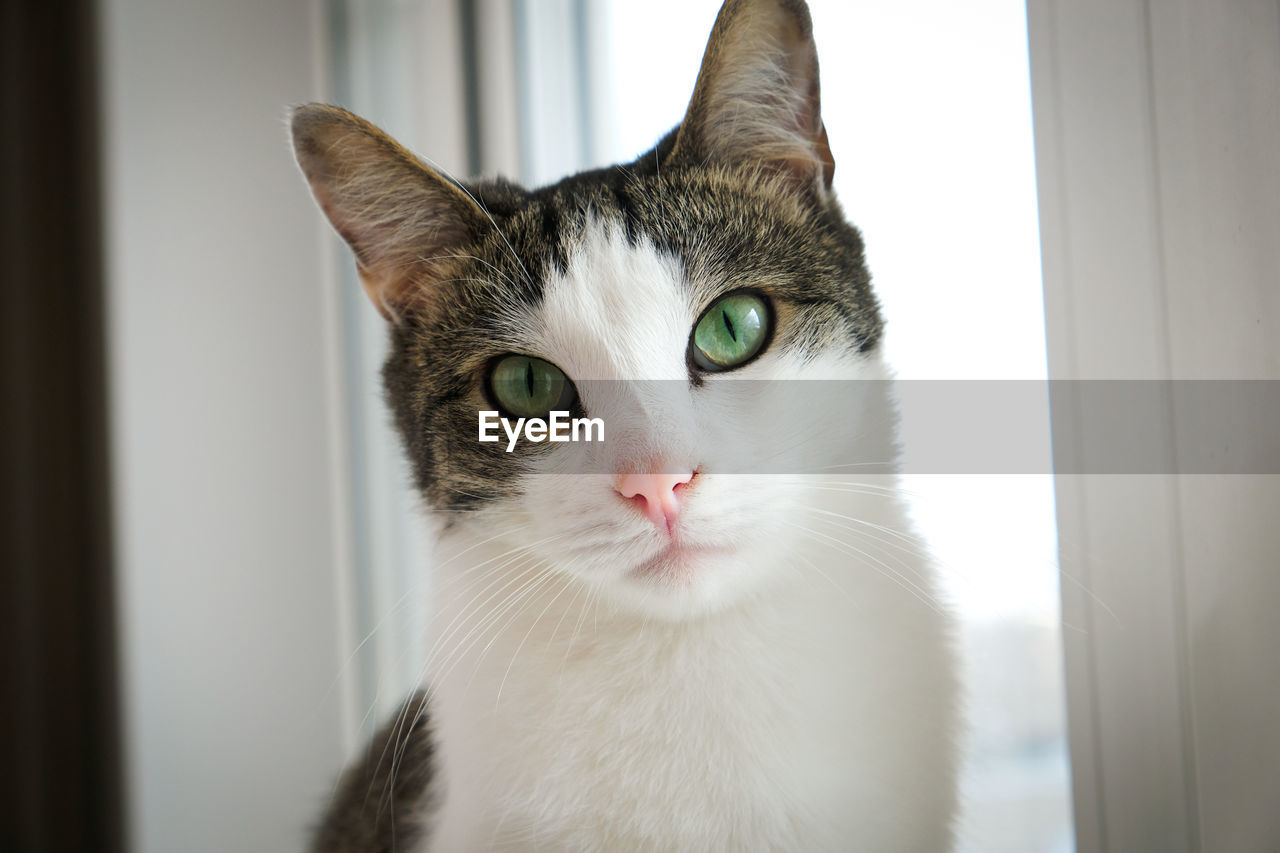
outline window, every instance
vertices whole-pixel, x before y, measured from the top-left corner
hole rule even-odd
[[[835,186],[845,210],[866,238],[869,265],[888,320],[887,353],[900,378],[913,383],[1043,380],[1047,377],[1025,9],[1017,2],[873,4],[810,0],[822,73],[823,114],[837,163]],[[981,852],[1073,850],[1051,463],[1047,397],[1042,399],[1039,461],[1021,474],[937,474],[923,461],[913,465],[911,434],[930,430],[931,407],[904,410],[906,486],[962,622],[971,736],[963,786],[966,806],[960,829],[961,849]],[[611,2],[597,9],[598,63],[590,75],[600,88],[589,105],[599,117],[594,166],[635,157],[682,117],[719,0],[652,0],[644,4]]]

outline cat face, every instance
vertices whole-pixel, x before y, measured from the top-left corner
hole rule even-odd
[[[792,475],[852,462],[851,447],[864,459],[884,460],[891,450],[857,435],[882,436],[883,410],[854,394],[824,394],[836,385],[814,380],[877,377],[875,304],[860,301],[851,281],[865,282],[858,245],[846,228],[830,228],[821,212],[763,190],[697,172],[630,182],[648,213],[628,218],[598,195],[590,204],[573,194],[523,203],[512,218],[498,220],[512,247],[501,240],[463,273],[490,283],[521,279],[526,265],[533,281],[520,289],[499,286],[494,296],[397,327],[396,345],[386,371],[392,402],[424,490],[434,507],[456,511],[457,523],[493,533],[504,529],[542,558],[630,603],[664,614],[694,613],[727,604],[766,580],[795,536],[793,510],[811,498],[809,478]],[[575,444],[478,442],[476,412],[500,407],[487,386],[492,365],[509,353],[533,356],[558,367],[577,390],[574,411],[603,421],[606,441]],[[758,295],[764,305],[767,342],[753,359],[731,370],[705,370],[689,357],[699,320],[721,300],[742,293]],[[550,218],[564,256],[559,264],[537,248],[549,238],[537,230]],[[874,385],[843,383],[839,388],[875,392]],[[538,207],[555,204],[551,217]]]
[[[818,108],[817,62],[803,3],[730,0],[717,22],[685,121],[652,151],[628,165],[578,175],[532,193],[501,180],[458,185],[429,170],[374,127],[334,107],[304,106],[293,117],[298,157],[321,205],[355,252],[364,285],[391,325],[392,348],[384,373],[388,396],[422,493],[450,526],[508,540],[621,603],[675,618],[718,608],[763,587],[794,548],[797,510],[814,500],[812,473],[862,460],[891,460],[888,406],[874,383],[822,385],[811,380],[878,378],[881,324],[857,232],[845,222],[829,188],[833,166]],[[604,442],[575,444],[480,442],[477,414],[488,409],[520,414],[520,404],[504,394],[551,400],[604,423]]]

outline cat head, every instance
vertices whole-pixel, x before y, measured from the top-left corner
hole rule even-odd
[[[336,107],[311,104],[294,111],[292,125],[297,158],[323,211],[354,252],[361,282],[390,327],[391,351],[384,369],[387,396],[425,501],[453,527],[503,538],[622,603],[676,618],[715,609],[765,587],[794,549],[813,487],[800,471],[824,471],[862,459],[883,463],[894,456],[888,404],[870,383],[827,385],[808,381],[880,377],[879,344],[882,326],[857,231],[846,222],[831,188],[834,165],[820,111],[818,66],[808,9],[800,0],[728,0],[717,18],[685,118],[655,148],[629,164],[581,174],[531,192],[501,179],[459,183],[431,169],[372,125]],[[602,422],[604,442],[562,443],[479,439],[480,413],[493,410],[511,421],[551,410]]]

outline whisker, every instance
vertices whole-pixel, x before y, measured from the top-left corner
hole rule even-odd
[[[859,531],[861,535],[916,556],[928,559],[932,559],[932,554],[921,537],[908,535],[889,527],[863,519],[815,507],[802,507],[801,509],[812,514],[822,517],[830,523],[834,524],[836,519],[863,526],[871,529]],[[885,537],[878,536],[870,531],[884,532]]]
[[[562,584],[560,588],[535,619],[531,623],[528,629],[518,644],[505,671],[495,695],[494,705],[496,709],[500,703],[501,696],[507,680],[518,656],[534,629],[546,613],[550,609],[569,586],[568,584]]]
[[[456,633],[470,619],[485,608],[491,601],[505,592],[521,575],[511,578],[485,599],[477,603],[479,596],[501,583],[504,578],[501,571],[508,566],[521,560],[529,559],[532,565],[540,561],[530,553],[528,548],[523,547],[506,553],[510,555],[506,561],[480,577],[477,582],[491,576],[496,576],[487,586],[472,595],[469,603],[461,607],[450,623],[438,637],[427,655],[429,661],[447,645]],[[449,603],[453,604],[460,600],[468,592],[464,590]],[[475,567],[467,571],[473,571]]]
[[[905,590],[936,612],[944,612],[933,599],[928,591],[873,556],[839,539],[790,521],[783,520],[782,523],[796,528],[814,537],[827,541],[845,554],[874,562],[884,570],[882,573],[888,578],[895,581]]]
[[[468,692],[480,668],[492,647],[515,623],[535,598],[535,594],[548,579],[554,577],[556,573],[554,568],[545,565],[511,595],[485,626],[485,630],[492,628],[504,615],[506,619],[501,628],[493,632],[489,640],[475,657],[475,663],[463,691]],[[450,671],[460,663],[481,639],[482,633],[477,633],[476,637],[455,659]]]
[[[442,681],[457,663],[472,647],[476,639],[500,620],[515,597],[526,588],[532,576],[545,569],[536,559],[526,559],[500,589],[478,605],[473,600],[462,612],[450,637],[465,628],[461,638],[454,642],[438,641],[434,652],[428,656],[423,668],[427,671],[436,670],[435,681]],[[495,605],[489,608],[487,604],[499,595],[505,596]],[[467,622],[478,616],[474,622]]]

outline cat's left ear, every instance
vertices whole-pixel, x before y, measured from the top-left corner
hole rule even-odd
[[[426,165],[376,127],[341,108],[320,104],[309,104],[293,110],[291,127],[297,161],[307,178],[316,201],[354,253],[361,282],[372,302],[389,322],[398,323],[431,311],[458,257],[483,229],[486,216],[474,200],[460,187]]]
[[[820,111],[818,62],[809,12],[804,0],[726,0],[709,39],[693,95],[670,156],[673,162],[757,165],[763,172],[778,174],[798,189],[830,190],[835,166]]]

